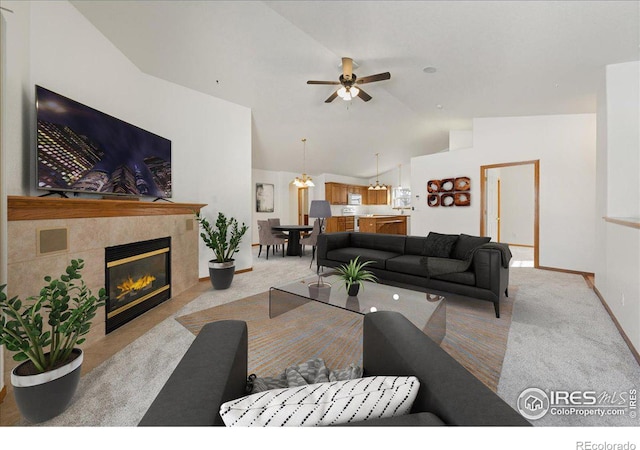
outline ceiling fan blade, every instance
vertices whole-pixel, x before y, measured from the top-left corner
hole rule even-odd
[[[311,80],[307,81],[307,84],[314,85],[340,85],[341,83],[337,81],[318,81]]]
[[[345,79],[350,80],[352,77],[353,67],[353,63],[352,59],[347,57],[343,57],[342,59],[343,75]]]
[[[363,101],[367,102],[371,100],[372,98],[372,97],[360,88],[358,88],[359,90],[358,97],[362,99]]]
[[[378,81],[387,80],[391,78],[391,76],[389,72],[384,72],[386,73],[382,73],[359,78],[356,80],[356,84],[362,84],[374,82]]]
[[[332,102],[338,95],[336,90],[332,95],[325,100],[325,103],[329,103]]]

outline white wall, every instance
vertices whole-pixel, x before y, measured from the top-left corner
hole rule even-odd
[[[449,132],[449,151],[453,151],[462,149],[473,148],[473,130],[453,130]]]
[[[598,262],[595,275],[595,285],[636,350],[640,350],[640,229],[607,222],[602,217],[628,217],[640,224],[640,114],[638,108],[640,101],[640,62],[631,62],[607,66],[598,99],[598,141],[597,148],[598,166],[597,189],[597,210],[594,216],[597,226],[596,253]]]
[[[6,150],[9,195],[38,195],[33,186],[34,128],[34,84],[38,84],[75,100],[172,140],[173,201],[178,202],[208,203],[203,213],[214,219],[219,210],[246,223],[251,223],[251,179],[237,174],[247,173],[251,166],[251,118],[249,109],[180,86],[142,73],[109,41],[68,2],[30,2],[30,10],[16,2],[6,2],[19,18],[15,24],[9,23],[7,31],[8,52],[7,109],[12,112],[10,120],[16,124],[7,130]],[[251,239],[246,237],[236,258],[236,269],[250,268],[252,264],[250,248]],[[200,253],[200,277],[208,276],[207,262],[213,254],[201,242]]]
[[[501,231],[501,241],[511,244],[534,246],[535,195],[534,182],[534,164],[516,166],[498,168],[501,185],[501,217],[500,221]]]
[[[640,105],[639,64],[637,62],[606,66],[607,92],[607,119],[608,123],[607,138],[609,151],[607,155],[608,162],[607,215],[617,217],[640,217],[640,178],[638,169],[640,165],[640,135],[638,131],[640,115],[639,111]]]
[[[595,213],[595,155],[596,123],[594,114],[473,119],[473,148],[412,158],[411,164],[413,205],[411,235],[425,235],[429,232],[480,234],[480,166],[540,159],[540,265],[578,271],[593,272],[595,264],[593,245],[595,238],[593,217]],[[429,208],[426,203],[426,184],[429,179],[465,176],[471,177],[471,207]]]
[[[251,235],[252,243],[257,244],[259,240],[257,225],[257,220],[266,220],[269,218],[280,218],[282,224],[298,224],[297,211],[297,188],[290,184],[299,174],[289,172],[271,171],[256,169],[252,169],[252,216],[251,227],[252,231]],[[274,185],[274,213],[260,213],[256,211],[256,196],[255,187],[256,183],[265,183]],[[319,189],[316,187],[310,187],[309,192],[310,198],[313,191]],[[316,178],[312,177],[315,184]]]
[[[7,244],[7,214],[5,160],[3,150],[4,145],[3,143],[6,113],[4,95],[0,96],[0,285],[6,284],[7,276],[7,263],[8,259]],[[6,74],[5,65],[6,43],[6,23],[4,17],[5,12],[0,12],[0,92],[5,93],[5,84]],[[0,346],[0,392],[2,392],[4,385],[4,346]]]

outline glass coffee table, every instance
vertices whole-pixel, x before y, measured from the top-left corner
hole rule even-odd
[[[270,288],[269,295],[269,317],[273,318],[313,301],[362,315],[377,311],[395,311],[401,313],[438,344],[442,341],[446,332],[446,299],[440,295],[406,289],[378,283],[366,282],[357,296],[349,296],[343,283],[336,275],[328,273],[320,276],[311,276],[278,286]]]

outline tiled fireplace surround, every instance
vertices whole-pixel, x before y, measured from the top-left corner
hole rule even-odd
[[[193,213],[206,205],[200,204],[154,203],[125,200],[99,200],[28,197],[8,197],[8,295],[24,298],[37,294],[44,283],[43,279],[47,274],[56,277],[63,273],[70,260],[81,258],[86,262],[82,277],[94,294],[105,284],[105,247],[171,236],[171,288],[173,297],[198,283],[198,226]],[[38,230],[67,228],[68,232],[67,250],[38,256]],[[95,317],[84,347],[105,336],[105,313],[102,307]],[[5,366],[4,382],[8,386],[10,370],[16,365],[9,352],[4,352]]]

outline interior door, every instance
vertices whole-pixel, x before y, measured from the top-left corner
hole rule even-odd
[[[308,215],[309,209],[308,188],[304,187],[298,189],[298,225],[308,225],[309,218]]]

